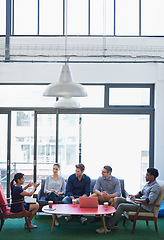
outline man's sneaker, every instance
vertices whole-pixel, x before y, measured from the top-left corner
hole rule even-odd
[[[101,221],[101,217],[95,217],[89,221],[91,222],[89,223],[93,223],[96,222]]]
[[[70,222],[72,220],[72,216],[69,216],[65,217],[66,222]]]
[[[96,229],[96,233],[101,234],[105,233],[104,227],[98,229]],[[111,231],[111,229],[107,229],[106,227],[106,233],[112,232]]]
[[[55,219],[55,221],[54,225],[58,227],[60,225],[58,221]]]
[[[87,218],[83,217],[81,217],[81,223],[84,224],[87,222]]]
[[[117,224],[111,229],[113,229],[118,230],[119,228]]]

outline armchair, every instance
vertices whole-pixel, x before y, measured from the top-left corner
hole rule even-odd
[[[157,224],[158,214],[160,206],[164,198],[164,181],[160,180],[158,182],[161,187],[162,187],[162,191],[155,204],[148,204],[155,207],[153,212],[140,212],[141,204],[144,204],[142,203],[141,202],[138,211],[136,212],[128,211],[130,212],[124,212],[124,220],[123,225],[125,225],[126,218],[127,218],[134,223],[133,224],[132,233],[134,233],[136,224],[137,219],[138,220],[145,220],[147,225],[148,225],[148,221],[154,221],[154,225],[155,225],[156,232],[158,231]]]
[[[1,219],[0,232],[2,228],[4,223],[5,219],[10,218],[25,218],[26,223],[29,231],[30,233],[30,230],[27,218],[28,217],[32,215],[32,213],[26,210],[25,209],[23,203],[25,201],[21,201],[16,203],[8,203],[4,193],[1,184],[0,187],[0,221]],[[22,207],[23,211],[16,213],[11,212],[9,206],[9,205],[14,204],[19,204],[17,203],[22,203]]]

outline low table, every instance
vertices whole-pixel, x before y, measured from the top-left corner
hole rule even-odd
[[[48,205],[45,205],[42,209],[43,212],[48,213],[53,215],[51,231],[51,233],[53,232],[53,228],[55,223],[56,216],[57,214],[66,215],[102,215],[102,217],[104,229],[105,235],[106,233],[106,229],[104,215],[109,214],[111,214],[115,212],[116,211],[114,207],[110,206],[108,206],[108,209],[104,209],[104,205],[99,205],[98,208],[80,208],[79,204],[78,204],[75,206],[72,205],[74,204],[53,204],[52,210],[50,210]]]

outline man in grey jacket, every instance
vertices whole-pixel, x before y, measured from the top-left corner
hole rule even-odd
[[[135,195],[129,195],[130,201],[128,201],[124,198],[117,198],[115,206],[116,210],[116,211],[113,216],[109,219],[109,221],[107,225],[107,232],[108,232],[112,231],[110,230],[118,228],[117,224],[120,218],[124,211],[137,211],[139,206],[139,202],[142,203],[140,211],[145,212],[145,211],[149,212],[153,212],[153,206],[148,205],[144,205],[144,203],[154,204],[161,193],[161,189],[160,185],[156,182],[156,178],[157,178],[159,174],[157,169],[153,168],[148,168],[147,171],[146,176],[146,180],[147,184],[144,186],[142,190]],[[97,233],[104,233],[104,228],[101,228],[96,230]]]

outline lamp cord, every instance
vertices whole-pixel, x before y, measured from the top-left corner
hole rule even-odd
[[[67,55],[67,29],[68,15],[68,2],[69,1],[65,0],[65,64],[66,64],[68,60]]]
[[[106,54],[106,49],[107,51],[106,44],[106,0],[103,0],[103,59]]]

